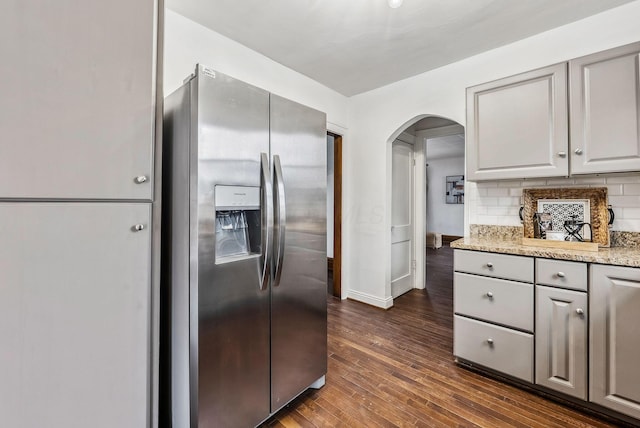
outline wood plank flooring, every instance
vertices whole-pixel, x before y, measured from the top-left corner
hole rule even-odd
[[[319,390],[309,390],[265,423],[263,427],[542,427],[614,427],[610,423],[568,408],[533,394],[454,365],[452,353],[452,269],[452,250],[446,246],[436,250],[427,249],[427,290],[413,290],[395,300],[394,307],[386,311],[352,301],[343,301],[328,297],[328,372],[325,386]]]

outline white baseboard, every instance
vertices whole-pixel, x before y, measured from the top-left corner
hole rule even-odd
[[[353,290],[349,290],[348,293],[347,298],[371,305],[377,307],[384,309],[390,309],[393,305],[393,298],[390,296],[386,298],[380,298],[380,297],[358,291]]]

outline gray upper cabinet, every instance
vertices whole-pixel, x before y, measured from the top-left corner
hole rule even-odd
[[[64,0],[49,2],[10,0],[3,3],[3,11],[0,15],[0,35],[2,40],[2,62],[11,65],[0,70],[0,128],[2,132],[0,143],[0,198],[71,198],[152,200],[153,150],[156,108],[158,0],[87,2]]]
[[[151,203],[33,203],[0,203],[0,355],[0,426],[27,428],[81,428],[148,427],[151,402],[150,393],[150,219]]]
[[[590,270],[591,281],[590,302],[590,400],[601,405],[636,418],[640,418],[640,371],[638,367],[638,357],[640,353],[640,293],[640,269],[602,265],[591,265]]]
[[[571,139],[571,172],[575,174],[632,171],[640,170],[640,77],[639,72],[640,42],[576,59],[569,62],[570,76],[570,117]]]
[[[472,180],[485,180],[530,177],[568,176],[568,163],[566,158],[568,149],[567,64],[563,63],[472,87],[467,89],[467,179]]]

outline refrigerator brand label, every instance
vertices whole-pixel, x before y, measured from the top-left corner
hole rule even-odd
[[[208,68],[203,68],[203,72],[204,74],[213,78],[216,78],[216,72]]]

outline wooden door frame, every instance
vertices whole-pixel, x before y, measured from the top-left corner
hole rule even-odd
[[[331,132],[326,133],[334,138],[334,186],[333,191],[334,199],[333,222],[334,226],[333,235],[333,258],[332,262],[333,280],[332,293],[334,297],[342,298],[341,276],[342,270],[342,256],[341,252],[342,244],[342,155],[342,136]]]

